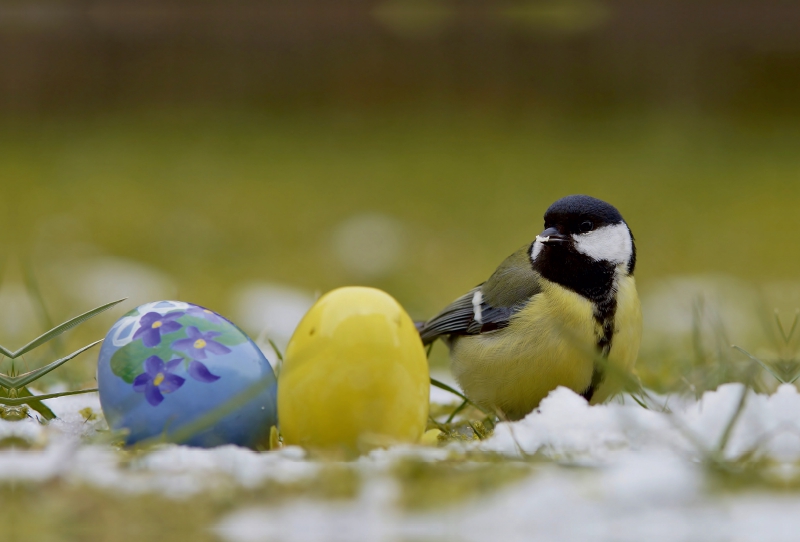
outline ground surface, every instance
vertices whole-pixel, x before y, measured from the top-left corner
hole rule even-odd
[[[5,503],[18,502],[3,512],[4,524],[16,530],[20,540],[48,538],[126,540],[157,532],[231,542],[317,540],[324,541],[427,540],[561,540],[590,538],[602,541],[795,540],[794,517],[800,498],[793,490],[800,480],[797,467],[800,460],[800,396],[793,386],[782,386],[771,396],[749,392],[737,417],[744,387],[731,383],[696,400],[671,399],[668,412],[643,408],[631,400],[590,408],[582,398],[563,388],[555,391],[524,421],[499,425],[492,437],[482,441],[451,442],[440,447],[410,446],[377,451],[352,462],[333,462],[310,458],[298,447],[259,453],[231,446],[205,450],[169,445],[138,452],[124,451],[104,440],[105,425],[95,395],[78,396],[49,401],[61,418],[44,426],[33,419],[20,422],[0,421],[0,479]],[[28,510],[30,494],[40,494],[37,517],[10,517],[14,511]],[[433,401],[448,400],[446,394],[434,392]]]

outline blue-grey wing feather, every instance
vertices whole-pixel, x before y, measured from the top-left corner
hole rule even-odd
[[[507,326],[512,316],[522,306],[502,307],[493,307],[485,303],[481,303],[480,320],[477,316],[473,302],[475,293],[482,287],[479,286],[456,300],[435,317],[428,321],[417,326],[419,330],[423,343],[427,345],[442,336],[459,335],[473,335],[496,330]]]
[[[474,321],[474,309],[472,301],[476,288],[456,300],[434,317],[426,322],[422,323],[419,327],[419,332],[424,344],[428,344],[432,342],[440,336],[456,333],[465,333]]]

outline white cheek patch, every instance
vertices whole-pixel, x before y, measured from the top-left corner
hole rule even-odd
[[[630,231],[625,223],[621,223],[602,227],[596,230],[581,234],[573,234],[575,250],[597,261],[607,261],[617,264],[629,264],[632,253],[632,243]]]
[[[531,261],[535,261],[538,256],[541,252],[544,246],[540,240],[538,235],[532,247],[531,254]]]

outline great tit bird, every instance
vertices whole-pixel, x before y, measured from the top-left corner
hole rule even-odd
[[[531,244],[527,244],[503,261],[489,279],[456,300],[433,318],[416,326],[425,345],[443,337],[449,348],[452,370],[457,381],[471,401],[496,413],[500,419],[518,420],[530,413],[550,391],[563,385],[580,394],[592,404],[602,402],[619,390],[622,380],[619,376],[630,371],[637,357],[641,338],[641,311],[633,274],[637,262],[633,235],[617,209],[604,201],[584,195],[571,195],[554,202],[544,214],[544,229]]]

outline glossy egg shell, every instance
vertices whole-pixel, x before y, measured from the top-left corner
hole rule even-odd
[[[375,447],[404,442],[417,442],[426,428],[429,405],[429,371],[423,345],[411,319],[393,297],[377,289],[362,287],[347,287],[332,291],[321,297],[305,316],[294,333],[287,348],[279,379],[278,404],[281,431],[285,443],[315,448],[339,448],[359,452]]]
[[[107,334],[99,354],[97,376],[101,407],[111,429],[127,431],[127,445],[147,439],[156,439],[204,447],[233,444],[254,448],[267,443],[271,426],[276,425],[276,379],[270,364],[256,345],[243,331],[219,314],[194,304],[176,301],[161,301],[143,305],[128,313],[115,323]]]

